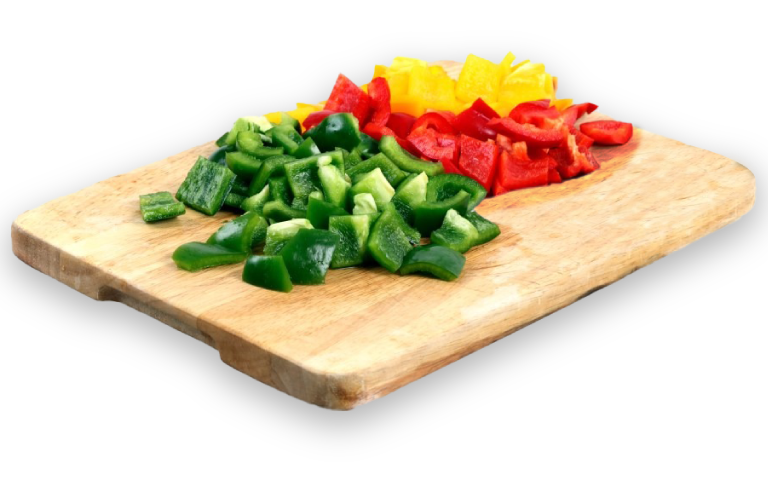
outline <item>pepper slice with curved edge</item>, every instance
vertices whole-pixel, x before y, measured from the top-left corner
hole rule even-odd
[[[290,205],[292,202],[292,195],[290,191],[290,187],[286,178],[283,174],[282,176],[273,177],[269,179],[268,184],[265,188],[269,186],[270,198],[266,201],[273,200],[282,200],[286,205]]]
[[[336,112],[329,110],[323,110],[315,112],[309,114],[302,124],[305,130],[309,130],[322,122],[322,120]]]
[[[473,246],[481,245],[490,241],[500,235],[500,229],[498,225],[488,220],[474,211],[466,213],[465,218],[470,221],[477,231],[478,235],[476,241]]]
[[[415,216],[414,209],[420,204],[426,201],[426,195],[429,179],[425,173],[423,172],[417,174],[412,174],[401,183],[391,201],[399,213],[408,223],[412,224]]]
[[[326,152],[333,150],[338,146],[347,150],[351,150],[357,146],[361,141],[358,119],[349,113],[335,113],[322,120],[320,124],[307,132],[308,137],[313,139],[316,144],[321,151]]]
[[[446,133],[442,133],[431,128],[421,127],[412,131],[407,138],[407,139],[422,156],[439,161],[442,165],[446,162],[455,162],[458,160],[459,146],[456,135]]]
[[[298,218],[306,218],[306,211],[298,208],[294,208],[288,205],[281,200],[273,200],[268,202],[264,205],[263,212],[264,217],[279,222],[285,221]]]
[[[261,192],[246,198],[242,201],[240,206],[243,210],[248,211],[255,211],[262,214],[264,205],[269,201],[270,197],[270,189],[269,184],[263,188]]]
[[[533,124],[541,128],[544,126],[544,119],[556,120],[560,118],[561,114],[555,107],[548,106],[549,100],[543,101],[534,101],[521,103],[514,107],[509,113],[509,117],[521,124],[526,123]],[[544,101],[548,105],[542,105]]]
[[[367,215],[341,215],[330,217],[328,227],[331,232],[336,233],[339,237],[339,242],[332,258],[331,268],[342,268],[362,264],[365,259],[367,251],[366,247],[370,231],[370,220]]]
[[[252,179],[259,171],[264,161],[241,151],[237,151],[235,152],[230,152],[225,155],[226,163],[227,167],[236,174],[239,178]]]
[[[299,159],[305,158],[316,155],[321,154],[320,150],[317,146],[312,138],[308,138],[303,141],[293,153],[293,156]]]
[[[363,90],[342,74],[339,74],[332,91],[324,107],[325,109],[337,112],[348,112],[355,116],[360,124],[365,124],[369,114],[370,106],[370,98]]]
[[[375,201],[378,210],[382,210],[391,200],[395,192],[394,188],[389,183],[380,168],[375,169],[362,175],[354,185],[350,188],[350,194],[353,198],[357,195],[363,193],[368,193],[372,195]]]
[[[282,147],[287,154],[292,155],[298,150],[300,143],[303,143],[303,138],[290,126],[278,126],[270,130],[268,135],[271,137],[273,146]]]
[[[227,153],[236,151],[236,146],[232,145],[227,145],[225,144],[216,150],[208,157],[209,161],[217,163],[222,165],[226,165],[226,155]]]
[[[192,272],[217,266],[238,263],[246,259],[247,254],[243,252],[232,251],[221,246],[198,242],[192,242],[181,245],[177,248],[172,255],[172,259],[178,268]]]
[[[412,125],[410,132],[423,128],[428,128],[441,133],[455,135],[457,132],[449,120],[443,115],[437,112],[428,112],[419,117]]]
[[[267,226],[266,220],[257,212],[250,211],[226,223],[222,226],[213,234],[208,239],[206,243],[213,245],[218,245],[233,251],[250,252],[254,246],[263,242],[266,238]]]
[[[407,177],[407,174],[397,167],[385,154],[380,153],[350,169],[346,172],[355,184],[363,175],[379,167],[391,186],[396,187]]]
[[[427,187],[426,200],[430,202],[439,202],[454,197],[458,192],[463,191],[467,192],[470,197],[467,208],[464,212],[473,210],[486,196],[487,192],[482,185],[475,180],[466,176],[458,174],[443,174],[435,177],[429,180]]]
[[[558,147],[565,139],[562,130],[554,128],[540,128],[530,124],[521,124],[510,118],[498,118],[489,121],[488,126],[497,132],[509,137],[515,142],[524,141],[530,146],[547,147]]]
[[[579,128],[581,132],[585,135],[593,139],[595,144],[602,145],[622,145],[628,142],[632,138],[633,132],[633,124],[624,122],[605,120],[582,123]]]
[[[291,282],[289,273],[286,267],[282,256],[261,256],[253,255],[246,260],[245,266],[242,275],[242,280],[246,283],[267,289],[287,293],[291,291],[293,287]]]
[[[348,212],[344,209],[331,203],[316,198],[310,197],[308,202],[307,211],[307,218],[314,228],[323,229],[328,229],[330,217],[348,215]]]
[[[386,126],[393,131],[396,136],[403,138],[407,137],[411,130],[417,118],[407,113],[391,113]]]
[[[439,245],[431,244],[417,247],[408,252],[403,260],[399,273],[403,275],[415,273],[426,273],[445,281],[452,281],[457,279],[460,275],[466,260],[463,255],[452,249]]]
[[[363,159],[367,159],[379,153],[379,148],[378,143],[379,139],[371,136],[366,133],[362,132],[360,135],[360,142],[353,150],[358,151]]]
[[[535,160],[530,160],[527,154],[527,147],[525,142],[517,142],[512,145],[512,151],[505,151],[501,152],[497,176],[494,185],[494,194],[499,195],[511,191],[524,188],[547,185],[549,177],[549,159]]]
[[[494,141],[481,141],[465,135],[461,135],[461,153],[459,158],[458,165],[463,173],[479,182],[487,192],[491,188],[496,171],[498,162],[498,148]]]
[[[284,173],[284,165],[296,160],[294,157],[285,155],[280,155],[265,159],[260,170],[251,182],[248,192],[249,196],[257,193],[261,191],[267,183],[271,176],[277,176]]]
[[[353,195],[353,205],[354,203],[353,212],[354,215],[360,215],[377,214],[378,212],[374,197],[369,193],[361,193]]]
[[[312,229],[313,227],[309,220],[304,218],[290,220],[274,223],[267,228],[266,233],[266,240],[263,252],[267,255],[278,255],[282,249],[289,240],[293,238],[300,229]]]
[[[176,198],[188,206],[207,215],[213,215],[219,211],[231,189],[235,179],[235,174],[225,166],[209,161],[204,157],[200,156],[180,186],[176,194]]]
[[[369,123],[363,127],[362,132],[377,141],[380,141],[383,136],[393,136],[395,135],[394,131],[387,127],[371,123]]]
[[[340,207],[345,207],[347,199],[347,191],[349,187],[345,178],[341,171],[334,165],[321,165],[318,169],[318,174],[325,199],[330,203]]]
[[[391,112],[391,108],[390,104],[391,96],[388,84],[384,77],[376,77],[368,85],[368,93],[372,110],[370,115],[369,124],[373,124],[383,126],[387,125]]]
[[[284,164],[285,173],[293,195],[294,201],[298,200],[305,203],[311,192],[318,190],[322,188],[318,174],[318,161],[320,157],[309,157]]]
[[[280,254],[283,258],[293,284],[306,285],[323,284],[333,256],[339,241],[339,235],[326,230],[308,229],[300,229],[292,239],[285,245]]]
[[[453,249],[460,253],[464,253],[477,243],[478,235],[477,230],[471,222],[462,216],[455,210],[451,209],[446,214],[443,222],[440,228],[431,233],[430,239],[433,244],[440,245]]]
[[[368,240],[367,247],[372,257],[382,266],[389,271],[394,273],[399,269],[405,256],[414,246],[412,235],[406,232],[407,225],[392,204],[388,204],[373,226]]]
[[[457,210],[459,213],[466,214],[468,210],[468,206],[470,199],[470,194],[463,190],[461,190],[451,197],[440,201],[424,201],[415,208],[414,225],[423,236],[428,236],[435,230],[441,226],[448,211],[452,209]],[[429,195],[429,184],[427,194]]]
[[[295,130],[299,133],[301,132],[301,126],[299,121],[295,118],[285,112],[280,112],[280,123],[277,125],[282,128],[286,127],[291,128]]]
[[[215,143],[217,147],[222,147],[227,145],[226,140],[229,134],[229,132],[227,132],[217,139]]]
[[[441,163],[436,163],[423,160],[416,158],[400,146],[395,137],[389,136],[384,136],[381,140],[379,147],[384,154],[396,165],[405,172],[416,173],[424,172],[431,177],[444,172],[444,169]]]
[[[499,118],[499,114],[488,105],[479,97],[470,107],[466,109],[457,116],[454,123],[455,128],[461,133],[468,136],[482,140],[495,139],[496,132],[492,129],[487,125],[491,119]]]
[[[264,145],[260,134],[255,132],[247,131],[242,131],[237,134],[236,141],[236,148],[241,152],[252,155],[255,155],[254,151],[258,151],[258,149]]]
[[[144,221],[148,223],[174,218],[185,213],[185,208],[183,203],[177,201],[170,192],[165,191],[150,194],[140,195],[140,210]]]

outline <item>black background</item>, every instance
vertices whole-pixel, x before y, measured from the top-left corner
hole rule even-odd
[[[14,452],[195,454],[216,451],[354,458],[377,455],[474,454],[610,454],[751,453],[759,447],[747,436],[764,428],[766,398],[757,393],[765,378],[762,301],[764,254],[758,246],[758,205],[744,219],[514,335],[385,398],[350,413],[326,412],[289,398],[224,366],[213,350],[121,305],[96,303],[21,264],[7,249],[5,300],[1,339],[0,394],[5,414],[20,422]],[[760,166],[765,135],[764,91],[750,66],[763,57],[758,50],[541,48],[477,38],[477,42],[436,49],[404,47],[338,51],[319,44],[296,49],[220,50],[3,50],[2,131],[8,220],[48,199],[219,136],[238,115],[291,108],[293,102],[326,99],[337,72],[343,71],[360,84],[369,81],[374,63],[388,63],[395,53],[428,58],[463,58],[468,50],[498,61],[509,47],[521,57],[544,61],[561,80],[560,96],[593,101],[618,118],[719,153],[736,152]],[[74,441],[74,433],[85,434],[86,441]]]

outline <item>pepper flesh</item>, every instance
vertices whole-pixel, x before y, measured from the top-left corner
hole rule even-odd
[[[265,219],[255,211],[250,211],[226,223],[215,232],[209,238],[206,243],[221,246],[230,250],[242,252],[250,252],[253,246],[264,241],[266,236],[267,228],[267,223]]]
[[[473,210],[486,197],[487,193],[486,189],[477,181],[464,175],[456,174],[444,174],[430,179],[427,188],[426,200],[432,202],[439,202],[453,197],[460,191],[465,191],[470,195],[467,210]]]
[[[280,253],[284,260],[291,279],[294,284],[305,285],[321,284],[325,282],[325,277],[333,257],[334,252],[339,241],[339,236],[331,231],[311,229],[301,229],[296,234],[285,246]]]
[[[324,152],[330,151],[337,147],[339,147],[349,150],[353,149],[360,143],[361,139],[359,128],[359,120],[349,113],[335,113],[325,118],[315,127],[307,132],[308,137],[313,139],[320,150]]]
[[[463,217],[455,210],[451,209],[446,214],[442,225],[440,228],[432,232],[430,237],[432,244],[441,245],[453,249],[460,253],[464,253],[477,243],[478,233],[474,226],[470,221]]]
[[[415,208],[415,225],[419,232],[424,236],[428,236],[435,230],[441,226],[448,211],[452,209],[456,210],[460,213],[465,214],[468,210],[468,206],[470,199],[470,194],[463,190],[460,190],[453,196],[440,201],[424,201]],[[427,192],[429,196],[429,184]]]
[[[422,160],[415,157],[409,153],[399,145],[395,137],[388,136],[384,136],[381,140],[379,148],[390,160],[402,170],[406,172],[415,173],[425,172],[429,176],[434,176],[444,172],[442,164]]]
[[[384,210],[378,219],[374,224],[369,237],[367,247],[372,257],[383,267],[393,273],[399,269],[407,252],[413,248],[412,238],[408,235],[403,227],[404,223],[403,219],[394,207],[390,203]]]
[[[236,175],[227,168],[217,163],[210,162],[204,157],[200,156],[177,191],[176,198],[192,208],[208,215],[213,215],[220,209],[231,189]]]
[[[343,74],[339,74],[330,96],[324,107],[325,109],[337,112],[349,112],[353,114],[361,125],[365,123],[369,114],[370,106],[370,99],[367,94]]]
[[[140,210],[144,221],[148,223],[174,218],[185,213],[185,208],[183,203],[177,201],[170,192],[158,192],[150,194],[140,195]]]
[[[367,251],[366,247],[370,231],[370,219],[365,215],[340,215],[330,217],[328,226],[329,230],[339,236],[339,243],[332,257],[331,268],[339,268],[362,264],[365,259]]]
[[[350,169],[347,172],[354,184],[365,174],[377,168],[380,168],[385,177],[392,187],[397,187],[408,175],[395,165],[386,155],[380,153]]]
[[[242,280],[247,283],[267,289],[282,292],[290,292],[293,288],[288,271],[285,265],[284,260],[281,256],[257,256],[255,255],[248,258],[245,264],[242,276]]]
[[[247,254],[243,252],[238,252],[230,250],[218,245],[213,245],[200,242],[191,242],[179,246],[174,252],[172,256],[173,260],[179,268],[187,271],[194,272],[207,268],[223,265],[238,263],[246,259]]]
[[[462,254],[452,249],[439,245],[430,244],[414,248],[406,254],[399,271],[400,275],[405,275],[415,273],[426,273],[445,281],[452,281],[457,279],[460,275],[466,260]]]

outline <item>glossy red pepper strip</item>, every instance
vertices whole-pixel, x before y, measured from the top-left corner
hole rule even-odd
[[[368,93],[371,103],[371,113],[369,123],[382,126],[386,126],[390,117],[391,111],[390,101],[391,97],[390,90],[387,82],[384,77],[376,77],[368,85]]]
[[[525,102],[518,105],[510,111],[509,117],[520,123],[530,123],[542,128],[544,125],[544,119],[556,120],[556,119],[560,118],[560,112],[554,107],[543,106],[541,101],[536,101],[534,102]]]
[[[521,124],[510,118],[499,118],[488,121],[488,126],[495,131],[509,137],[516,142],[525,141],[529,146],[546,147],[556,147],[562,143],[565,139],[562,129],[554,128],[545,129],[529,124]]]
[[[379,125],[369,122],[360,130],[364,133],[368,135],[378,142],[380,141],[382,136],[396,136],[395,132],[393,132],[389,127]]]
[[[314,112],[310,113],[302,123],[305,130],[308,130],[322,122],[323,119],[332,114],[337,112],[329,110],[321,110],[323,111]]]
[[[351,112],[358,120],[360,125],[364,125],[368,118],[370,107],[370,98],[366,93],[344,75],[340,73],[324,108],[336,112]]]
[[[482,141],[462,134],[460,142],[460,155],[458,165],[463,173],[482,184],[486,191],[490,191],[496,173],[499,156],[499,150],[494,141]]]
[[[406,113],[391,113],[388,121],[386,125],[389,128],[398,136],[404,138],[408,136],[416,119],[416,117]]]
[[[426,128],[435,130],[441,133],[455,135],[457,132],[446,117],[437,112],[428,112],[419,117],[413,124],[411,128],[411,133],[417,130]]]
[[[478,98],[471,106],[470,108],[476,111],[485,117],[489,119],[495,118],[499,118],[501,116],[481,98]]]
[[[422,128],[415,129],[408,135],[407,140],[419,151],[420,155],[432,160],[456,162],[458,155],[458,144],[457,139],[454,135],[440,132],[422,125]]]
[[[499,195],[514,190],[545,185],[549,183],[550,160],[546,158],[541,160],[531,160],[527,153],[527,146],[525,142],[515,142],[510,151],[504,151],[500,154],[497,177],[494,183],[494,194]]]
[[[633,124],[615,121],[604,120],[600,121],[587,122],[580,125],[580,129],[582,133],[593,139],[596,144],[601,145],[621,145],[626,143],[632,138],[633,132]]]

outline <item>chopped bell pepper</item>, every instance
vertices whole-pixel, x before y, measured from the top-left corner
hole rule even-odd
[[[411,130],[413,125],[416,120],[415,116],[406,113],[396,112],[398,113],[392,112],[386,125],[386,126],[393,131],[396,136],[403,138],[407,137]]]
[[[230,192],[225,198],[224,204],[223,204],[222,208],[226,208],[237,211],[238,210],[242,210],[241,205],[244,200],[245,200],[245,196],[232,192]]]
[[[517,142],[512,145],[512,150],[508,151],[504,150],[500,156],[498,171],[496,180],[494,184],[494,194],[499,195],[514,190],[531,187],[547,185],[549,176],[549,159],[535,160],[530,160],[527,153],[527,146],[525,142]]]
[[[459,148],[458,138],[454,135],[449,133],[442,133],[431,128],[422,127],[412,130],[407,139],[422,156],[434,160],[439,161],[442,165],[446,161],[455,162],[458,160]]]
[[[415,273],[426,273],[445,281],[452,281],[457,279],[460,275],[466,260],[464,256],[452,249],[439,245],[432,244],[417,247],[409,251],[404,258],[399,271],[400,275],[405,275]]]
[[[279,200],[283,202],[287,205],[291,204],[293,199],[287,179],[284,175],[269,178],[266,188],[269,188],[270,196],[270,200]]]
[[[522,124],[517,122],[511,118],[501,118],[497,119],[492,119],[487,125],[497,132],[509,137],[516,142],[525,141],[529,146],[548,147],[556,147],[562,143],[565,139],[563,132],[559,129],[548,129],[540,128],[530,124]]]
[[[318,173],[318,159],[322,157],[310,157],[287,163],[284,166],[286,177],[292,191],[294,200],[298,200],[305,203],[311,192],[322,189]]]
[[[270,189],[269,184],[263,188],[261,192],[251,196],[244,199],[240,206],[243,210],[248,211],[255,211],[259,213],[263,212],[263,207],[270,198]]]
[[[190,242],[180,246],[173,252],[172,259],[178,268],[192,272],[195,272],[207,268],[223,265],[238,263],[246,259],[247,254],[243,252],[232,251],[221,246],[198,242]]]
[[[353,195],[353,205],[354,203],[353,212],[354,215],[360,215],[377,214],[378,212],[374,197],[369,193],[361,193]]]
[[[427,187],[429,179],[425,173],[423,172],[417,174],[412,174],[400,184],[391,200],[398,212],[408,223],[412,224],[414,220],[414,211],[417,206],[426,200]]]
[[[464,253],[477,243],[478,235],[477,230],[471,222],[462,216],[455,210],[451,209],[446,214],[442,226],[438,229],[432,232],[430,237],[432,244],[441,245],[453,249],[460,253]]]
[[[484,142],[462,134],[461,139],[461,152],[458,164],[459,168],[467,175],[477,181],[484,187],[486,191],[490,190],[495,175],[498,162],[498,148],[494,141],[488,141]]]
[[[261,167],[263,162],[257,158],[241,151],[230,152],[225,155],[227,167],[239,177],[237,178],[244,178],[251,179],[257,174]]]
[[[489,140],[495,138],[496,132],[488,126],[488,122],[492,119],[499,118],[499,114],[483,101],[480,97],[471,106],[460,113],[456,118],[454,125],[459,132],[465,135],[482,140]]]
[[[438,201],[432,201],[428,200],[416,206],[414,216],[414,225],[423,236],[428,236],[435,230],[439,228],[442,224],[446,214],[449,210],[453,209],[463,214],[467,214],[470,198],[470,194],[463,190],[457,192],[454,196]],[[427,189],[427,194],[429,199],[429,183]]]
[[[406,172],[415,173],[425,172],[429,176],[435,176],[444,171],[442,164],[422,160],[415,157],[400,146],[395,137],[388,136],[384,136],[381,140],[379,147],[384,154],[396,165],[402,170]]]
[[[295,235],[283,248],[280,253],[283,258],[291,280],[294,284],[305,285],[321,284],[325,282],[325,277],[330,266],[334,253],[339,241],[339,236],[332,232],[324,230],[308,229],[300,229]]]
[[[352,179],[353,184],[359,181],[363,175],[377,168],[381,169],[384,176],[392,187],[397,187],[408,175],[399,168],[383,153],[378,154],[350,169],[346,172]]]
[[[287,205],[286,203],[281,200],[273,200],[268,202],[264,205],[263,212],[264,217],[274,221],[279,222],[300,218],[306,218],[306,209],[302,209]]]
[[[327,202],[342,208],[346,205],[348,185],[342,172],[334,165],[321,165],[318,169],[318,175],[324,196]]]
[[[479,97],[484,99],[487,102],[495,102],[499,94],[499,88],[502,72],[500,66],[488,60],[470,54],[465,61],[458,79],[456,86],[456,98],[460,101],[467,103],[473,101]]]
[[[383,136],[394,136],[395,134],[390,128],[371,123],[368,123],[364,128],[363,126],[362,132],[377,141],[380,141]]]
[[[307,138],[299,145],[292,155],[298,159],[306,158],[312,156],[320,154],[320,150],[317,146],[312,138]]]
[[[316,112],[311,113],[306,117],[302,123],[304,129],[308,131],[312,128],[321,123],[322,120],[336,112],[329,110],[321,110]]]
[[[413,124],[410,131],[411,132],[421,128],[428,128],[441,133],[454,135],[457,133],[450,120],[440,113],[434,111],[426,113],[418,118]]]
[[[465,218],[470,221],[477,231],[478,235],[476,241],[473,246],[481,245],[490,241],[500,235],[500,229],[498,225],[488,220],[474,211],[466,213]]]
[[[263,142],[261,136],[258,132],[246,131],[242,131],[237,134],[236,141],[236,148],[241,152],[248,154],[255,155],[254,151],[263,146]]]
[[[240,117],[235,123],[222,142],[228,145],[235,145],[236,143],[238,133],[244,131],[249,131],[259,134],[262,130],[261,125],[263,117]]]
[[[361,142],[361,138],[357,119],[349,113],[336,113],[329,116],[322,120],[319,125],[307,132],[308,138],[312,138],[321,151],[326,152],[331,151],[338,147],[350,150],[354,148]]]
[[[409,97],[420,99],[421,104],[426,108],[441,109],[452,109],[456,103],[456,82],[448,76],[441,67],[429,67],[422,65],[414,65],[411,69],[407,93]]]
[[[368,193],[372,195],[379,210],[381,210],[389,203],[395,192],[393,188],[384,175],[381,169],[377,167],[373,170],[362,175],[354,185],[350,188],[350,194],[353,197],[361,193]]]
[[[225,155],[227,153],[236,151],[237,149],[235,145],[227,145],[225,144],[213,152],[209,157],[209,161],[223,165],[226,165]]]
[[[263,242],[266,236],[267,228],[267,223],[265,219],[255,211],[250,211],[226,223],[222,226],[205,242],[212,245],[218,245],[233,251],[246,252],[250,252],[253,246]]]
[[[265,159],[257,175],[253,177],[249,189],[248,194],[253,195],[261,191],[273,175],[277,176],[285,173],[284,166],[286,164],[296,160],[293,156],[279,155]]]
[[[266,233],[266,241],[263,252],[267,255],[278,255],[287,242],[295,236],[300,229],[312,229],[313,227],[310,221],[304,218],[295,219],[274,223],[267,228]]]
[[[362,264],[365,259],[367,251],[367,243],[370,232],[370,222],[368,217],[363,215],[338,215],[340,216],[330,216],[328,229],[339,236],[339,242],[334,252],[331,263],[331,268],[342,268]]]
[[[454,196],[462,190],[469,194],[469,200],[466,209],[459,211],[463,214],[474,209],[487,196],[487,191],[480,183],[473,179],[464,175],[458,174],[447,174],[437,176],[432,178],[427,185],[426,200],[430,202],[441,202]]]
[[[370,100],[369,96],[343,74],[339,74],[330,96],[325,106],[325,110],[331,110],[337,112],[349,112],[356,118],[361,125],[365,124],[369,115],[370,105]],[[348,148],[355,147],[353,145]]]
[[[352,150],[357,150],[361,154],[361,158],[366,159],[370,158],[375,155],[379,153],[379,149],[378,144],[379,139],[367,134],[363,132],[360,135],[360,143]]]
[[[235,174],[227,168],[217,163],[211,162],[204,157],[200,156],[177,191],[176,198],[192,208],[208,215],[214,215],[221,207],[232,186],[235,179]]]
[[[185,208],[183,203],[177,201],[170,192],[165,191],[150,194],[140,195],[140,210],[144,221],[149,223],[167,219],[174,218],[185,213]]]
[[[382,266],[391,272],[396,272],[400,267],[406,254],[411,250],[418,241],[414,242],[413,235],[407,232],[408,226],[392,204],[388,204],[380,216],[373,225],[368,241],[367,248],[373,258]]]
[[[282,292],[290,292],[294,286],[291,282],[289,273],[286,267],[282,256],[253,255],[246,260],[242,276],[242,280],[247,283],[267,289]]]
[[[622,145],[628,142],[631,138],[633,134],[633,124],[615,121],[603,120],[583,123],[579,127],[582,133],[593,139],[596,144],[601,145]]]
[[[385,126],[389,119],[391,111],[390,101],[391,96],[388,84],[385,78],[381,77],[376,77],[369,83],[368,92],[371,104],[371,113],[369,121],[370,124]]]
[[[328,229],[330,216],[349,215],[343,208],[328,202],[314,198],[309,198],[307,210],[307,218],[314,228],[323,229]]]

